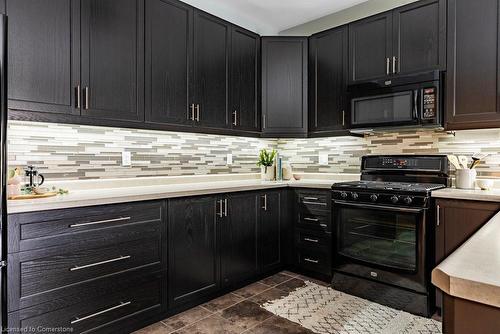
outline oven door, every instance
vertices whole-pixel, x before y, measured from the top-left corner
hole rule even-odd
[[[408,208],[334,201],[334,217],[337,228],[336,247],[336,269],[350,274],[372,279],[418,291],[426,291],[425,258],[426,260],[425,233],[426,209],[420,208]]]
[[[419,124],[419,89],[413,90],[395,91],[385,94],[373,95],[353,98],[351,102],[351,124],[353,128],[363,128],[370,127],[415,125]]]

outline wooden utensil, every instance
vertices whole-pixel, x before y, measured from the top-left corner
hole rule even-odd
[[[46,192],[48,193],[40,194],[29,194],[19,195],[9,196],[8,199],[11,200],[19,200],[36,199],[47,198],[56,196],[59,193],[55,192]]]
[[[479,166],[480,161],[485,158],[488,154],[482,153],[475,153],[472,157],[473,162],[472,163],[470,169],[474,169],[478,164]]]
[[[469,168],[468,163],[468,158],[465,156],[461,155],[457,157],[459,158],[458,159],[461,164],[462,165],[464,169],[468,169]]]
[[[456,156],[454,155],[447,155],[448,159],[453,165],[456,169],[462,169],[458,160]]]

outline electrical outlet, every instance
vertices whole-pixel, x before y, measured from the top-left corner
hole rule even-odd
[[[328,165],[329,157],[328,153],[319,153],[319,164],[322,165]]]
[[[228,165],[232,165],[233,163],[233,155],[231,154],[227,154],[226,163]]]
[[[130,167],[131,165],[131,152],[125,151],[123,151],[122,154],[122,166],[125,167]]]

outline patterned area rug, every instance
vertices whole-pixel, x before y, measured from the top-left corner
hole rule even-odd
[[[318,285],[307,281],[306,286],[296,290],[284,298],[272,301],[264,305],[265,309],[277,315],[297,323],[316,333],[325,334],[412,334],[441,333],[441,322],[417,316],[337,291],[331,288]]]

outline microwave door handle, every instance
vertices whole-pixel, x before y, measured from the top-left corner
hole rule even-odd
[[[413,113],[413,116],[414,120],[418,120],[419,116],[418,117],[419,99],[419,90],[415,90],[414,93]]]

